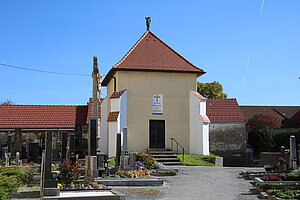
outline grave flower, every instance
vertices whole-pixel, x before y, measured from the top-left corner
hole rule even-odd
[[[76,163],[76,162],[74,163],[69,160],[64,160],[64,162],[60,164],[59,169],[60,173],[59,178],[60,183],[65,184],[69,186],[75,181],[78,180],[79,176],[80,176],[80,172]]]
[[[139,168],[144,167],[146,166],[142,163],[143,162],[137,161],[135,163],[135,167]]]

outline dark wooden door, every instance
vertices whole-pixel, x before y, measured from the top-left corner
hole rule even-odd
[[[150,120],[149,127],[150,139],[150,148],[165,148],[165,120]]]

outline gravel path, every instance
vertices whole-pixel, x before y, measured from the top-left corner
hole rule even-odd
[[[179,175],[172,177],[164,177],[164,186],[159,188],[114,188],[117,190],[127,195],[127,199],[138,199],[140,200],[145,199],[149,200],[160,199],[177,199],[188,200],[192,199],[215,200],[257,200],[257,194],[253,194],[251,191],[253,188],[249,181],[239,177],[239,173],[243,170],[256,170],[253,168],[241,168],[219,167],[213,167],[195,166],[191,167],[185,166],[175,166],[179,171]]]

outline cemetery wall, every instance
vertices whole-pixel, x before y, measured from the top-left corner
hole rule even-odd
[[[210,151],[213,152],[228,152],[226,151],[235,152],[241,152],[245,150],[247,142],[247,134],[246,130],[245,125],[244,123],[211,123],[210,126],[209,134],[210,146]]]
[[[251,161],[250,157],[253,156],[245,152],[247,143],[247,134],[246,129],[244,123],[210,123],[209,134],[210,152],[223,157],[224,159],[224,166],[249,166]]]

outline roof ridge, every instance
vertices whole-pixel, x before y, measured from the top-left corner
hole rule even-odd
[[[208,100],[236,100],[236,98],[208,98]]]
[[[135,48],[142,40],[146,35],[149,31],[150,32],[149,30],[145,32],[140,38],[131,48],[123,57],[123,58],[112,67],[112,69],[115,68],[123,62]]]
[[[201,72],[205,72],[204,70],[199,68],[185,58],[175,50],[168,45],[167,43],[162,40],[152,32],[150,30],[149,32],[154,36],[161,42],[176,54],[180,57],[186,62],[192,66],[193,67],[197,69],[203,71]]]

